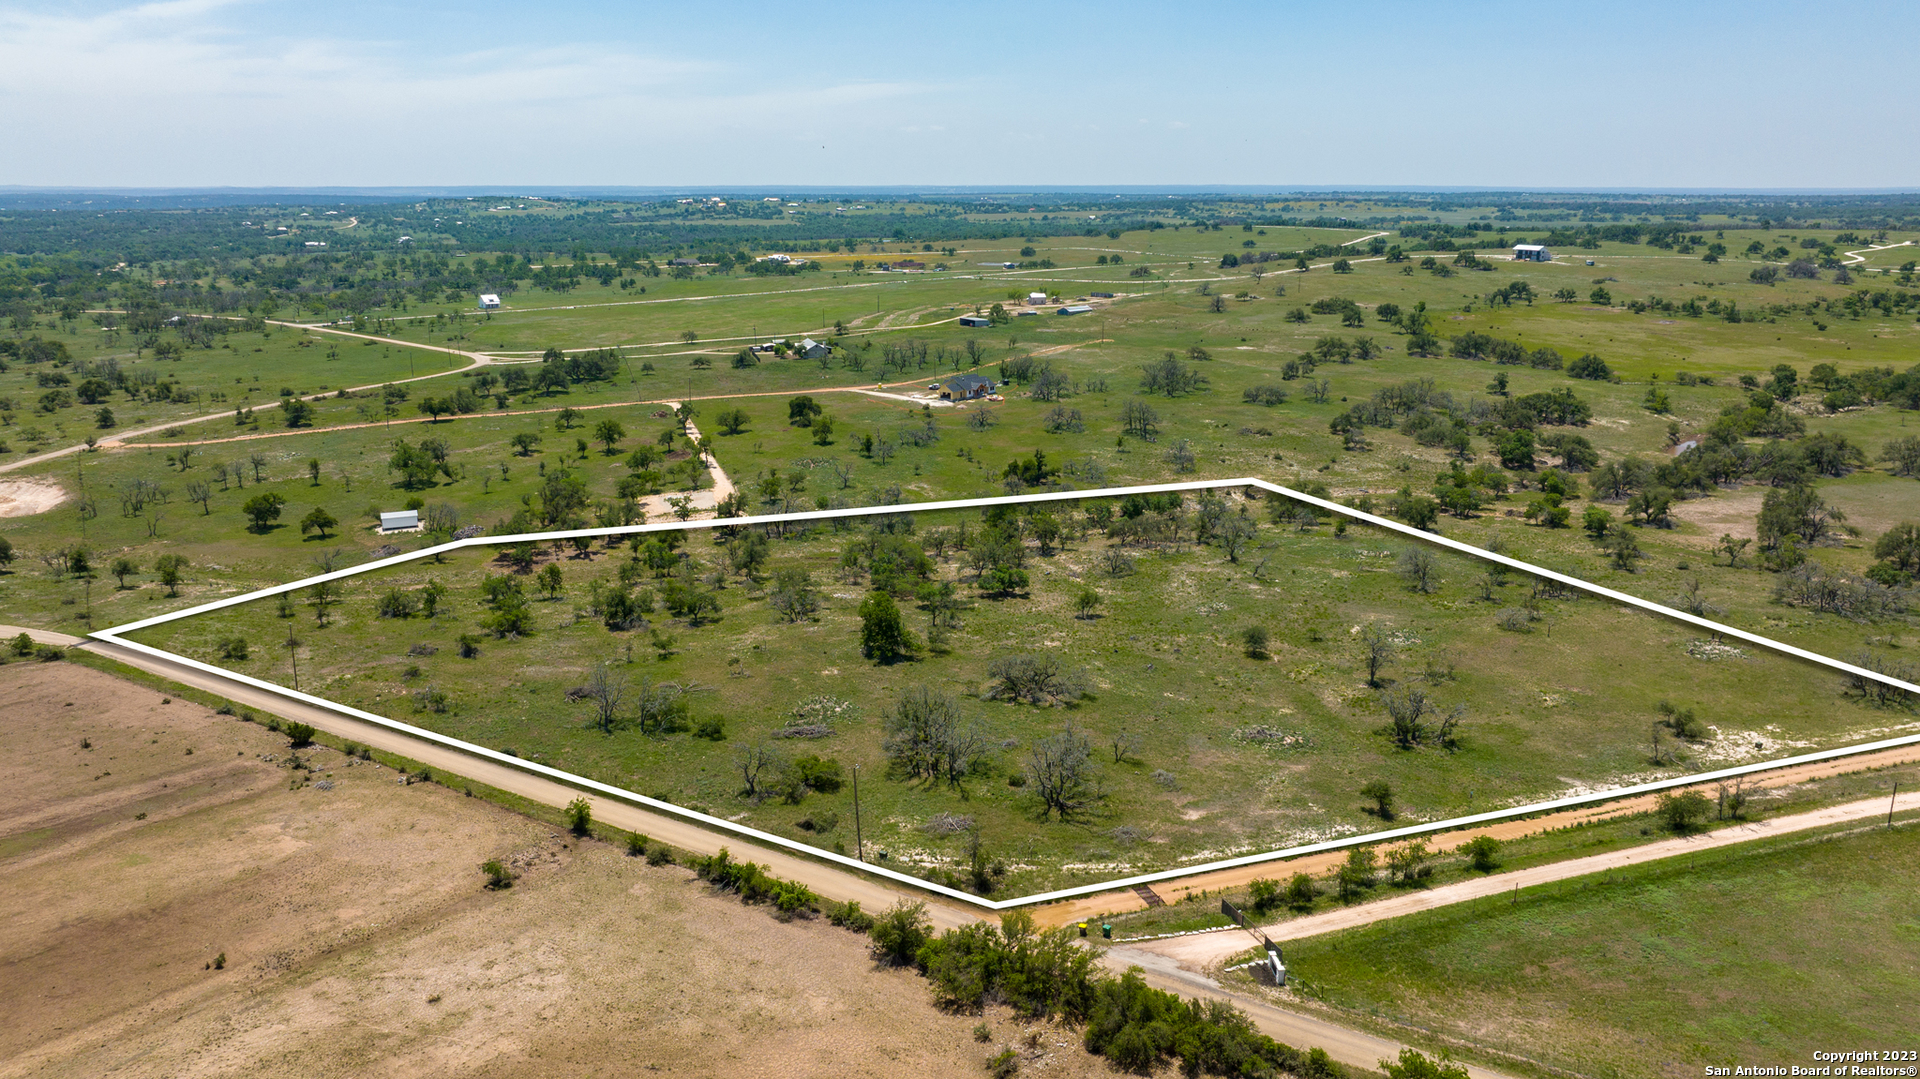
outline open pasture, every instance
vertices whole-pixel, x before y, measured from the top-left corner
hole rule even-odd
[[[1858,740],[1888,717],[1845,696],[1839,676],[1756,650],[1718,647],[1689,628],[1597,601],[1543,592],[1515,573],[1494,581],[1472,560],[1439,551],[1425,585],[1409,576],[1410,543],[1360,525],[1338,531],[1230,494],[1145,512],[1099,499],[982,516],[958,511],[788,526],[689,530],[634,539],[464,551],[348,578],[318,607],[310,589],[135,631],[133,639],[247,674],[313,693],[830,849],[851,849],[854,838],[934,878],[1010,896],[1381,828],[1361,787],[1389,782],[1404,820],[1435,819]],[[922,690],[946,699],[968,750],[933,776],[900,758],[899,702]],[[1033,754],[1077,742],[1083,750],[1088,797],[1062,818]],[[862,637],[875,592],[892,593],[916,642],[898,662],[880,662]],[[1055,664],[1058,680],[1014,703],[1007,664]],[[1244,547],[1193,539],[1226,518],[1254,526]],[[1704,727],[1687,739],[1665,721],[1660,702],[1693,710]],[[1025,584],[992,575],[1005,560],[1024,565]],[[849,782],[857,768],[864,785],[858,826]]]

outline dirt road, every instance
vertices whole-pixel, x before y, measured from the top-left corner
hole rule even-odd
[[[487,411],[431,417],[423,416],[252,433],[200,440],[167,439],[163,442],[130,442],[128,437],[153,433],[166,427],[152,427],[126,433],[110,442],[102,444],[104,448],[125,449],[208,445],[319,434],[400,424],[431,424],[484,419],[504,419],[557,413],[566,410],[578,412],[652,405],[676,405],[687,397],[648,399],[501,411]],[[691,400],[700,401],[763,397],[789,397],[802,394],[856,393],[885,398],[896,398],[910,404],[932,404],[936,407],[948,407],[952,402],[927,401],[905,395],[880,392],[863,386],[830,386],[694,396]],[[912,388],[923,385],[917,378],[885,385]],[[199,422],[231,414],[220,413],[179,422]],[[71,448],[33,458],[39,460],[71,452]],[[0,466],[1,471],[14,466]]]
[[[576,788],[414,738],[395,731],[110,643],[92,640],[87,649],[184,684],[217,693],[240,704],[308,724],[333,735],[408,758],[437,771],[455,774],[551,806],[562,806],[584,794]],[[902,896],[891,887],[778,850],[753,847],[739,837],[724,837],[682,819],[641,809],[630,804],[587,794],[595,821],[623,830],[640,832],[681,849],[710,856],[724,846],[767,866],[774,876],[803,883],[818,893],[836,901],[857,900],[868,910],[885,910]],[[929,898],[927,911],[937,927],[951,928],[977,921],[978,914]]]
[[[786,921],[694,882],[687,868],[626,856],[620,843],[580,842],[560,829],[437,784],[400,784],[392,769],[317,746],[291,754],[286,736],[75,664],[12,663],[0,669],[0,716],[5,716],[9,751],[0,764],[0,966],[8,994],[0,1027],[0,1079],[486,1076],[501,1079],[565,1076],[901,1076],[978,1079],[982,1061],[1001,1046],[1017,1046],[1022,1077],[1100,1079],[1112,1073],[1067,1027],[1029,1021],[997,1006],[980,1017],[941,1010],[912,970],[875,968],[865,940],[818,917]],[[486,890],[479,866],[497,858],[519,874],[510,888]]]
[[[1430,890],[1405,893],[1388,899],[1257,927],[1255,931],[1277,941],[1303,938],[1366,925],[1378,921],[1550,883],[1782,835],[1885,816],[1890,811],[1920,810],[1920,792],[1908,792],[1895,799],[1878,797],[1722,829],[1695,836],[1672,838],[1627,849],[1472,879]],[[1251,947],[1254,938],[1246,931],[1237,928],[1133,944],[1132,949],[1165,957],[1190,970],[1205,970]]]
[[[242,705],[315,726],[320,730],[551,806],[562,806],[582,794],[579,790],[292,699],[108,642],[88,641],[87,649],[181,683],[217,693]],[[885,910],[905,895],[904,890],[783,852],[749,845],[735,837],[723,837],[691,823],[588,794],[596,822],[644,834],[684,850],[708,854],[728,845],[741,857],[764,863],[775,876],[801,882],[827,899],[859,902],[869,911]],[[1401,1045],[1227,992],[1204,977],[1158,962],[1162,969],[1147,971],[1149,982],[1170,991],[1230,1000],[1248,1012],[1260,1031],[1289,1044],[1321,1047],[1339,1061],[1367,1068],[1398,1054]],[[955,928],[979,920],[982,914],[932,898],[926,898],[928,915],[937,928]],[[1133,953],[1122,952],[1109,961],[1124,969]],[[1493,1073],[1474,1070],[1475,1079],[1500,1079]]]
[[[712,476],[712,486],[695,491],[645,496],[639,499],[639,508],[648,520],[663,519],[673,515],[673,499],[684,497],[688,499],[688,506],[693,512],[690,518],[706,518],[716,514],[720,504],[736,493],[736,486],[709,449],[702,454],[702,462]],[[689,420],[686,424],[686,435],[697,445],[703,436],[696,424]],[[661,403],[675,409],[679,408],[681,401],[666,401]]]
[[[1333,1059],[1371,1069],[1381,1060],[1397,1060],[1402,1044],[1338,1025],[1319,1018],[1278,1008],[1261,1000],[1229,992],[1205,975],[1186,969],[1170,958],[1135,947],[1117,946],[1108,949],[1103,962],[1118,973],[1130,966],[1141,967],[1143,979],[1154,987],[1185,996],[1227,1000],[1248,1014],[1263,1033],[1294,1047],[1322,1047]],[[1467,1063],[1468,1074],[1475,1079],[1501,1079],[1501,1074]]]
[[[1843,252],[1847,257],[1848,264],[1857,264],[1866,262],[1866,255],[1880,251],[1913,245],[1914,241],[1910,240],[1897,243],[1871,245],[1866,248]]]
[[[37,643],[54,645],[61,647],[70,647],[86,643],[84,638],[46,629],[4,625],[0,625],[0,640],[11,640],[23,632]]]
[[[491,358],[483,354],[318,326],[269,320],[271,325],[306,330],[421,349],[468,359],[467,367],[346,388],[346,392],[358,392],[389,383],[408,383],[454,375],[492,362]],[[172,428],[203,423],[233,415],[231,411],[222,411],[186,417],[119,432],[100,444],[107,449],[129,444],[129,440],[160,433]],[[82,443],[36,454],[0,465],[0,472],[12,471],[86,450],[87,446]],[[280,402],[272,399],[248,407],[254,409],[276,409]],[[331,396],[332,392],[304,397],[309,401]]]
[[[1658,795],[1647,795],[1425,837],[1430,851],[1449,852],[1483,833],[1503,842],[1571,826],[1647,812],[1655,807]],[[1196,893],[1244,887],[1254,879],[1288,877],[1297,872],[1319,877],[1333,872],[1346,859],[1344,850],[1280,861],[1243,866],[1152,885],[1154,892],[1170,904]],[[1746,787],[1749,791],[1785,787],[1842,774],[1920,761],[1920,744],[1864,755],[1810,763],[1747,776]],[[1044,925],[1062,925],[1146,908],[1146,899],[1129,889],[1092,895],[1035,909],[1036,920]],[[1714,792],[1709,784],[1699,788],[1711,798]]]

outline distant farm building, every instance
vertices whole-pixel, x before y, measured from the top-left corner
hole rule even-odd
[[[418,510],[404,510],[402,511],[384,511],[380,513],[380,532],[384,533],[411,530],[420,528]]]
[[[1044,292],[1030,292],[1027,298],[1027,303],[1031,306],[1041,306],[1046,304],[1048,299],[1048,294]]]
[[[696,258],[678,258],[670,259],[668,263],[669,267],[697,267],[699,264]]]
[[[1094,309],[1089,305],[1074,305],[1064,306],[1058,309],[1057,314],[1063,316],[1077,315],[1091,312]]]
[[[1090,295],[1095,298],[1110,299],[1115,298],[1115,294],[1111,292],[1098,291],[1100,292],[1092,292]]]
[[[478,299],[480,309],[487,310],[498,309],[501,305],[500,297],[496,294],[486,293],[488,294],[480,294]]]
[[[943,399],[958,400],[981,399],[991,393],[994,385],[992,380],[981,376],[970,374],[959,374],[948,379],[939,394]]]
[[[988,316],[980,315],[961,315],[958,320],[958,324],[963,327],[978,328],[991,327],[991,320]]]
[[[806,337],[798,344],[797,353],[803,359],[819,359],[830,355],[830,346],[818,342]]]
[[[1553,257],[1550,250],[1543,245],[1529,244],[1517,244],[1512,248],[1514,260],[1543,262],[1551,262]]]

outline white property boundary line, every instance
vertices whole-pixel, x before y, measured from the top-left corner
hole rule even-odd
[[[990,911],[1007,910],[1328,851],[1373,844],[1620,799],[1771,770],[1920,744],[1920,735],[1904,736],[1516,807],[1304,845],[998,901],[985,898],[613,786],[123,638],[122,634],[313,585],[470,547],[829,519],[838,517],[891,515],[1133,495],[1252,487],[1599,596],[1664,617],[1836,670],[1920,694],[1920,686],[1537,566],[1258,479],[1242,478],[944,501],[473,538],[456,541],[94,632],[89,636],[236,681],[597,794],[690,820],[700,825],[874,875]]]

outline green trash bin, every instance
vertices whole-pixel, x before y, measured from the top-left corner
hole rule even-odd
[[[1110,940],[1112,939],[1112,925],[1104,922],[1101,927],[1103,934],[1103,938]]]

